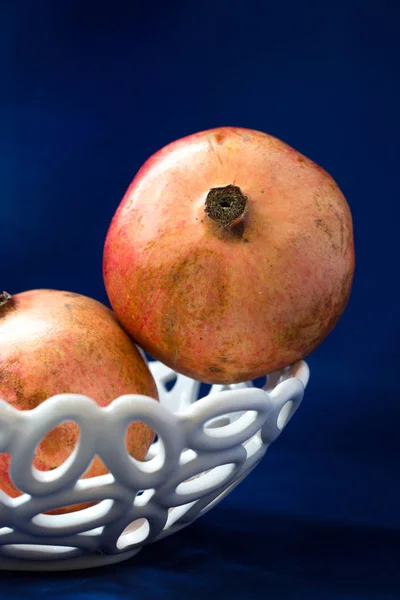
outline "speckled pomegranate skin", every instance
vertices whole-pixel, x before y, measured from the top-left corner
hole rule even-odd
[[[156,385],[148,368],[134,344],[116,320],[111,310],[93,299],[74,293],[55,290],[33,290],[14,295],[7,303],[0,307],[0,397],[21,410],[33,409],[50,396],[66,392],[83,394],[92,398],[101,406],[105,406],[120,395],[131,393],[143,394],[158,399]],[[72,451],[78,441],[79,429],[75,423],[66,423],[58,426],[43,439],[37,450],[34,466],[41,470],[50,470],[62,464]],[[153,432],[142,423],[133,423],[128,428],[126,441],[129,454],[142,461],[154,437]],[[16,489],[8,474],[9,454],[0,454],[0,489],[12,497],[20,496],[20,491]],[[108,471],[96,456],[84,477],[90,477],[104,474]],[[70,507],[53,512],[69,512]],[[105,435],[113,436],[111,429]]]
[[[166,146],[147,161],[134,178],[112,220],[105,242],[103,272],[108,297],[117,317],[133,338],[151,355],[184,374],[209,383],[229,383],[249,380],[290,364],[313,351],[334,327],[348,303],[355,265],[352,218],[347,201],[330,175],[316,164],[283,142],[265,133],[242,128],[222,127],[188,136]],[[237,185],[248,198],[248,210],[240,236],[222,227],[204,213],[205,201],[210,188],[230,185]]]

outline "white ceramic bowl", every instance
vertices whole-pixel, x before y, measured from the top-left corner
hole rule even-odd
[[[159,389],[160,402],[138,395],[126,395],[116,399],[107,408],[99,408],[93,399],[75,394],[53,396],[31,411],[18,411],[0,399],[0,451],[11,454],[10,474],[15,484],[24,494],[15,500],[0,491],[0,568],[11,570],[72,570],[111,564],[130,558],[145,545],[169,535],[188,525],[213,507],[247,476],[263,457],[269,445],[277,438],[300,404],[310,374],[304,360],[268,376],[262,389],[250,382],[228,386],[214,385],[205,397],[198,399],[200,383],[175,372],[157,361],[151,361],[149,365]],[[46,473],[31,467],[35,449],[42,438],[61,421],[75,421],[81,428],[79,444],[67,461],[57,469]],[[145,461],[139,462],[130,457],[125,448],[125,431],[128,423],[141,420],[157,432],[157,440],[151,447]],[[109,470],[109,474],[97,478],[79,479],[97,453]],[[42,514],[52,509],[82,502],[97,502],[93,507],[63,515]]]

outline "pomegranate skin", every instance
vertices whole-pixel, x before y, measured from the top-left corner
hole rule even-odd
[[[17,294],[0,306],[0,397],[19,410],[33,409],[52,395],[66,392],[84,394],[94,399],[103,408],[120,395],[131,393],[143,394],[158,400],[156,385],[148,368],[135,345],[116,320],[111,310],[93,299],[72,292],[38,289]],[[40,470],[52,470],[64,462],[76,445],[79,435],[78,425],[70,422],[58,426],[43,438],[37,450],[33,465]],[[143,423],[135,422],[128,427],[126,441],[128,452],[139,461],[143,459],[154,438],[154,433]],[[9,475],[9,455],[4,453],[0,455],[0,489],[12,497],[17,497],[22,493],[16,488]],[[96,456],[83,477],[91,477],[102,475],[108,472],[101,460]],[[51,514],[58,514],[84,508],[90,504],[82,504],[53,510]]]
[[[132,181],[110,224],[104,247],[103,274],[108,297],[117,317],[131,336],[151,355],[183,374],[208,383],[233,383],[253,379],[292,363],[313,351],[331,331],[344,311],[349,300],[355,265],[352,217],[347,201],[331,176],[319,166],[280,140],[262,132],[234,127],[222,127],[191,135],[171,143],[149,158]],[[247,199],[247,211],[233,227],[222,226],[204,211],[210,189],[236,185]]]

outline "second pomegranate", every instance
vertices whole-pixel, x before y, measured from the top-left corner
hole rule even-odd
[[[352,220],[348,204],[336,183],[322,168],[283,142],[267,134],[243,128],[224,127],[198,133],[171,143],[147,160],[132,182],[114,216],[105,241],[103,271],[108,297],[118,319],[138,344],[152,356],[182,373],[204,382],[231,383],[252,379],[288,365],[307,355],[319,345],[334,327],[348,304],[355,265]]]

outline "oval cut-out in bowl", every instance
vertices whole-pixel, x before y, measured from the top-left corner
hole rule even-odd
[[[118,550],[123,550],[130,546],[138,544],[144,542],[148,536],[150,532],[150,525],[148,519],[144,518],[138,518],[127,526],[119,537],[117,542],[117,546]]]
[[[261,435],[261,432],[258,432],[243,444],[246,450],[247,456],[247,460],[253,456],[263,448],[263,443]]]
[[[168,392],[170,392],[174,387],[177,381],[177,374],[175,374],[167,378],[163,381],[165,387]]]
[[[203,491],[221,484],[230,477],[237,466],[233,463],[228,463],[213,468],[195,475],[179,484],[176,489],[176,495],[184,495],[191,494]]]
[[[125,433],[125,447],[128,454],[136,460],[140,462],[145,462],[151,444],[155,443],[158,438],[157,433],[152,431],[147,425],[140,421],[131,421],[127,427]]]
[[[228,425],[232,422],[230,418],[227,416],[221,416],[211,420],[205,425],[205,428],[210,429],[212,429],[224,427]]]
[[[258,412],[249,410],[237,417],[237,413],[233,413],[231,418],[229,413],[218,418],[224,419],[224,422],[228,424],[215,426],[215,420],[213,419],[206,422],[204,426],[204,432],[207,436],[217,438],[226,438],[235,435],[244,431],[255,422],[258,416]]]
[[[140,469],[144,472],[152,473],[160,470],[164,466],[166,454],[165,453],[165,446],[163,440],[157,431],[152,430],[146,425],[139,421],[131,421],[127,426],[125,432],[125,450],[129,456],[140,464]],[[136,447],[138,438],[143,440],[140,449]],[[144,439],[143,427],[147,430],[148,440]]]
[[[43,527],[50,527],[56,529],[62,529],[74,525],[76,526],[80,524],[85,525],[89,525],[93,522],[106,516],[111,509],[114,503],[114,499],[106,499],[97,503],[81,502],[82,510],[76,510],[77,505],[69,505],[58,507],[44,514],[37,514],[32,518],[32,522],[36,525]],[[65,513],[61,512],[63,510],[67,511]]]
[[[293,408],[293,401],[291,400],[284,404],[279,413],[277,420],[277,426],[279,430],[283,429],[287,423],[290,417],[291,412]]]
[[[142,507],[148,504],[151,500],[154,495],[156,490],[154,489],[148,489],[146,490],[142,490],[139,492],[137,494],[134,501],[134,505],[138,507]]]
[[[34,467],[39,471],[45,472],[54,470],[64,463],[76,450],[81,434],[79,425],[72,421],[67,421],[56,426],[46,433],[37,446],[35,450],[35,455],[33,463]]]
[[[181,519],[197,502],[196,500],[189,503],[185,504],[169,509],[169,513],[164,529],[167,529],[171,527]]]

